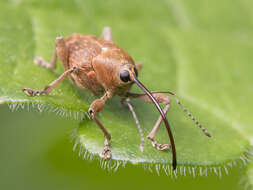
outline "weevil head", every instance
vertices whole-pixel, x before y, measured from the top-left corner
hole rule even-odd
[[[113,91],[118,95],[122,95],[129,90],[133,83],[132,81],[133,77],[137,77],[138,73],[135,65],[133,60],[124,50],[120,49],[115,49],[111,50],[108,50],[102,53],[94,58],[92,64],[94,70],[96,74],[96,77],[98,81],[105,89],[109,89]]]

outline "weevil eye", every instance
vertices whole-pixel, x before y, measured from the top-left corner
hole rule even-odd
[[[127,70],[123,70],[120,74],[120,78],[123,82],[127,82],[131,80],[130,78],[130,74]]]
[[[134,71],[137,78],[138,76],[138,72],[136,68],[134,68]]]

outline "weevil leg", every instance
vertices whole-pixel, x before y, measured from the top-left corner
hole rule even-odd
[[[158,130],[160,127],[162,121],[162,117],[160,115],[152,130],[147,137],[152,142],[152,146],[159,150],[165,150],[170,148],[170,145],[168,144],[159,144],[155,139],[155,135],[157,134]],[[152,94],[156,99],[159,102],[157,103],[161,103],[165,104],[165,106],[163,110],[164,114],[168,114],[167,113],[170,107],[170,98],[164,94],[163,93],[159,93],[153,92]],[[128,93],[127,96],[131,98],[137,98],[150,103],[153,103],[146,94],[138,94]]]
[[[135,66],[138,72],[140,72],[142,68],[142,63],[140,62],[136,62],[136,66]]]
[[[104,27],[102,33],[101,38],[102,36],[102,39],[112,42],[113,42],[112,32],[110,27]]]
[[[65,71],[62,75],[52,82],[47,86],[43,89],[45,90],[33,90],[29,88],[23,88],[22,90],[29,96],[38,96],[43,94],[47,94],[46,95],[50,93],[56,85],[57,85],[63,80],[67,77],[73,72],[77,70],[77,67],[72,67],[72,68]]]
[[[104,107],[104,105],[107,99],[111,97],[110,96],[107,92],[101,98],[94,100],[90,106],[89,110],[88,111],[91,117],[95,122],[100,129],[101,129],[104,134],[105,138],[106,138],[104,142],[104,146],[103,150],[101,154],[101,157],[105,159],[110,159],[112,156],[110,149],[110,142],[111,136],[110,134],[99,120],[97,119],[96,114],[97,113],[101,111]]]
[[[34,64],[39,65],[37,66],[45,67],[47,69],[56,69],[57,55],[56,51],[55,49],[52,57],[50,61],[51,62],[47,62],[41,57],[35,57],[34,60]]]
[[[125,104],[131,112],[136,123],[137,127],[139,131],[139,133],[141,137],[140,149],[142,153],[144,150],[144,134],[139,121],[137,116],[134,110],[132,104],[131,106],[130,99],[128,98],[126,99],[122,99],[121,102],[124,106]]]
[[[50,61],[50,62],[45,61],[42,57],[35,57],[34,59],[34,63],[37,65],[44,67],[48,69],[55,69],[56,67],[57,57],[59,57],[61,61],[64,66],[65,70],[66,69],[68,68],[67,63],[68,53],[65,42],[64,37],[57,37],[56,40],[55,45],[55,49],[52,57]]]

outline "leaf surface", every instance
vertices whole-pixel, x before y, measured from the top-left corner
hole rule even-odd
[[[36,89],[41,89],[55,79],[64,71],[59,62],[56,71],[50,71],[33,65],[33,57],[39,55],[49,60],[52,55],[56,36],[64,36],[74,33],[92,34],[98,36],[104,26],[111,26],[116,44],[126,50],[135,60],[143,62],[143,68],[138,78],[151,90],[174,91],[181,97],[182,102],[211,134],[211,138],[206,137],[202,133],[177,105],[172,97],[172,105],[168,117],[176,143],[178,164],[183,166],[200,167],[220,167],[239,159],[247,152],[252,134],[250,110],[253,102],[250,98],[253,92],[249,87],[253,80],[251,73],[252,44],[251,22],[247,20],[247,14],[239,14],[235,22],[228,15],[236,8],[237,4],[229,7],[222,6],[218,8],[214,1],[210,6],[193,2],[170,0],[158,3],[154,6],[152,1],[136,1],[132,0],[121,2],[110,0],[103,3],[97,0],[89,1],[78,0],[74,1],[47,0],[41,1],[25,0],[16,5],[11,1],[7,3],[1,3],[0,22],[0,65],[0,103],[33,103],[50,107],[50,111],[61,110],[61,115],[73,116],[73,113],[85,113],[94,98],[90,93],[82,91],[66,80],[56,87],[49,96],[28,97],[20,90],[25,87]],[[139,149],[140,139],[136,125],[130,112],[119,103],[120,99],[116,97],[107,102],[104,109],[98,117],[112,135],[111,146],[114,160],[130,161],[134,163],[155,163],[167,165],[171,163],[171,152],[156,151],[147,139],[145,143],[145,149],[142,154]],[[102,133],[94,123],[85,117],[75,134],[78,144],[92,155],[97,155],[102,151],[104,138]],[[158,116],[155,107],[139,100],[133,100],[132,102],[144,130],[145,136],[150,132]],[[167,133],[163,125],[155,139],[161,143],[169,143]],[[236,1],[242,8],[249,9],[246,4],[251,2],[240,3]],[[140,92],[139,88],[135,87],[131,91]],[[220,16],[221,20],[215,17]]]

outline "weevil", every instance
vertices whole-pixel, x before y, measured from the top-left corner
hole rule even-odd
[[[101,37],[97,37],[89,35],[75,34],[65,37],[57,37],[56,40],[54,53],[50,62],[46,62],[42,57],[37,57],[33,60],[35,64],[49,69],[55,69],[57,58],[59,58],[64,68],[65,72],[42,90],[33,90],[29,88],[23,88],[22,90],[29,96],[39,96],[44,94],[47,95],[63,80],[68,77],[69,77],[74,84],[81,88],[90,91],[93,95],[101,97],[92,102],[87,112],[102,131],[105,137],[104,146],[101,156],[102,158],[107,159],[111,158],[112,154],[110,150],[110,143],[111,135],[98,119],[96,114],[103,110],[105,102],[116,95],[121,96],[121,102],[125,104],[132,113],[141,134],[141,152],[144,148],[144,136],[135,112],[130,102],[130,98],[135,98],[154,104],[159,111],[160,115],[152,130],[147,137],[151,142],[152,146],[159,150],[166,150],[171,148],[172,152],[172,163],[173,169],[176,169],[177,162],[176,155],[176,150],[174,140],[166,115],[170,107],[170,98],[165,93],[172,95],[180,106],[186,113],[204,133],[207,136],[211,136],[209,132],[204,128],[200,124],[183,106],[173,92],[150,92],[138,79],[138,73],[142,68],[140,63],[135,63],[131,56],[129,54],[114,43],[110,27],[104,27]],[[155,140],[155,136],[163,119],[170,139],[170,144],[160,144]],[[137,84],[145,94],[141,94],[131,93],[130,90],[133,84]],[[165,104],[164,110],[160,107],[159,103]]]

